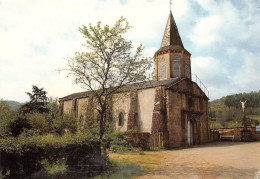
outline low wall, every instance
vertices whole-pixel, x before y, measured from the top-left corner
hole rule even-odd
[[[219,140],[220,135],[218,130],[211,130],[210,133],[210,142],[217,141]]]
[[[244,128],[242,127],[238,127],[240,128],[221,128],[216,130],[218,131],[220,135],[234,135],[234,141],[241,141],[242,137],[241,132]],[[256,131],[255,127],[248,127],[247,130],[250,130],[252,134],[252,136],[255,140],[256,138]]]

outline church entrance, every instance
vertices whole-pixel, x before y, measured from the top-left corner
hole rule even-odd
[[[189,121],[188,119],[187,128],[187,140],[189,141],[187,141],[189,145],[193,145],[194,143],[194,139],[193,134],[194,136],[194,132],[193,128],[194,130],[193,124],[190,119]]]

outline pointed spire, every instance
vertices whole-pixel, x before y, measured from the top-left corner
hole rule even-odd
[[[171,45],[178,45],[182,47],[183,48],[184,48],[182,42],[181,38],[179,34],[178,29],[172,14],[172,13],[171,9],[170,12],[166,26],[164,34],[161,45],[161,48],[164,47]]]

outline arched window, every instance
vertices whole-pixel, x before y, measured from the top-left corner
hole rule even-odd
[[[190,73],[189,66],[187,64],[185,67],[185,76],[186,78],[190,78]]]
[[[174,77],[179,77],[180,75],[180,65],[177,63],[172,63],[172,69],[171,73],[172,71],[171,76]]]
[[[123,126],[124,124],[124,116],[122,112],[120,112],[118,118],[118,126]]]
[[[163,64],[160,68],[160,80],[166,79],[166,73],[167,69],[166,68],[166,64]]]

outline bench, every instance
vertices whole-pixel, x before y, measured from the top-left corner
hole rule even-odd
[[[234,135],[220,135],[220,136],[219,140],[224,139],[232,139],[233,142],[234,138]]]

